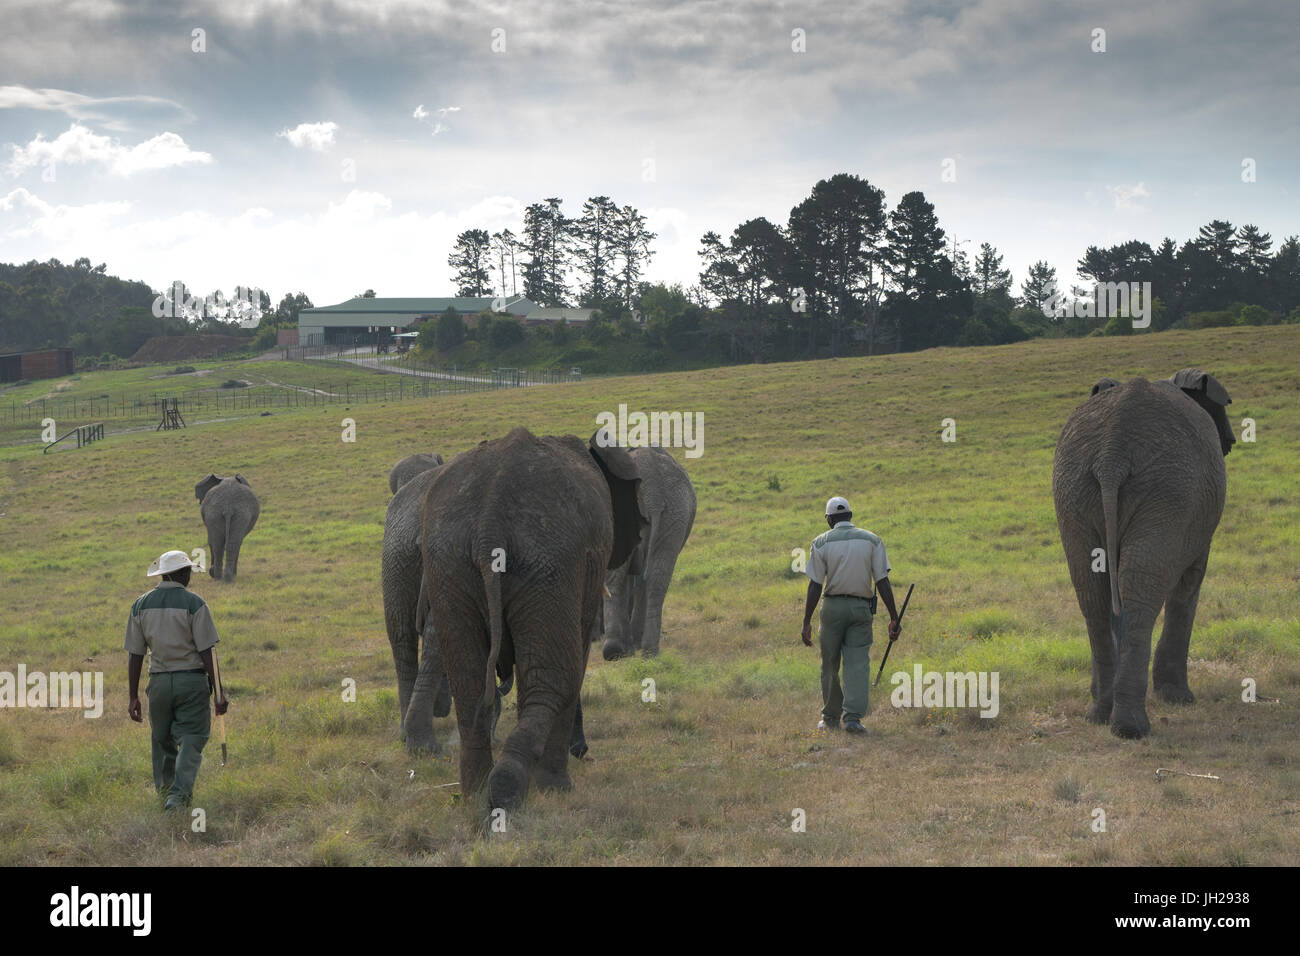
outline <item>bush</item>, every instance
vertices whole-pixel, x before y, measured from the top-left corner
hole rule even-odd
[[[229,379],[222,383],[219,387],[225,389],[243,388],[248,387],[248,383],[240,380]]]
[[[1106,336],[1127,335],[1133,334],[1133,321],[1130,317],[1124,316],[1116,315],[1111,317],[1103,329],[1102,334]]]
[[[464,321],[453,309],[449,308],[439,318],[434,335],[434,344],[439,352],[448,352],[457,348],[464,342],[466,330]]]
[[[502,351],[522,342],[525,337],[524,327],[517,319],[510,317],[496,317],[492,322],[489,334],[489,343],[494,351]]]
[[[1186,317],[1186,325],[1187,329],[1199,329],[1231,326],[1236,324],[1237,314],[1230,310],[1216,310],[1192,313]]]
[[[196,371],[195,367],[186,365],[188,366],[179,366],[173,369],[169,374],[185,374],[192,373]]]
[[[1244,306],[1239,316],[1238,323],[1244,325],[1258,326],[1275,324],[1274,316],[1266,309],[1254,304]]]

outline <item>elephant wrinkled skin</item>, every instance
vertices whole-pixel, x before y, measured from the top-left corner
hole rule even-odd
[[[1154,690],[1167,702],[1192,703],[1194,698],[1187,681],[1188,647],[1202,579],[1205,574],[1212,537],[1220,519],[1226,496],[1225,458],[1235,440],[1226,417],[1227,392],[1211,375],[1187,368],[1169,380],[1153,382],[1138,378],[1123,385],[1104,378],[1067,422],[1058,440],[1053,475],[1053,492],[1060,533],[1077,598],[1087,623],[1092,659],[1090,721],[1109,724],[1113,734],[1129,738],[1144,737],[1151,729],[1145,707],[1153,625],[1163,605],[1166,617],[1151,671]]]
[[[568,436],[536,436],[519,427],[503,438],[482,443],[436,470],[425,499],[422,517],[425,594],[455,704],[460,742],[459,769],[462,791],[466,796],[486,785],[489,807],[512,810],[522,803],[531,781],[543,789],[569,789],[572,785],[567,768],[574,720],[607,570],[623,563],[637,546],[647,521],[640,498],[640,479],[626,450]],[[489,725],[495,676],[513,672],[518,688],[518,721],[493,766]]]
[[[221,478],[211,472],[195,486],[195,494],[200,503],[201,515],[207,529],[210,575],[232,583],[237,575],[239,553],[245,536],[252,530],[260,513],[260,503],[245,477],[238,474],[233,477]]]

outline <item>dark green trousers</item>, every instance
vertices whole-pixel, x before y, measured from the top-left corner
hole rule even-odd
[[[867,713],[870,678],[870,648],[872,641],[872,616],[868,602],[863,599],[832,595],[824,599],[820,613],[821,685],[823,701],[822,718],[828,722],[859,720]],[[842,684],[840,674],[842,664]]]
[[[189,805],[202,757],[202,751],[210,735],[209,685],[206,673],[152,673],[146,689],[152,735],[152,754],[154,781],[158,792],[166,795],[166,806]]]

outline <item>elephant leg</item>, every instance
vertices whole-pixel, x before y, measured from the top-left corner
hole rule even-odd
[[[225,547],[226,554],[223,579],[228,582],[233,582],[237,576],[239,556],[243,541],[251,526],[246,518],[239,516],[233,516],[229,521],[226,528]]]
[[[1126,626],[1119,636],[1120,649],[1115,674],[1110,730],[1117,736],[1127,738],[1142,738],[1150,732],[1150,725],[1145,706],[1151,650],[1151,634],[1159,608],[1149,604],[1131,605],[1125,604],[1124,611]]]
[[[403,726],[405,730],[407,749],[414,751],[440,752],[440,747],[434,734],[433,725],[433,716],[446,716],[450,709],[450,693],[448,689],[445,702],[442,697],[442,686],[446,684],[440,651],[432,623],[426,622],[423,632],[422,651],[408,704],[404,712]]]
[[[226,545],[226,558],[223,573],[223,580],[227,582],[233,582],[237,573],[238,559],[242,538],[231,531],[227,538]]]
[[[583,724],[583,714],[580,696],[576,704],[572,726],[569,747],[569,752],[572,756],[581,759],[590,751],[585,736]]]
[[[630,644],[633,652],[643,649],[647,616],[647,576],[643,574],[632,578],[630,587],[629,626]],[[657,652],[657,644],[655,649],[647,652],[648,657]]]
[[[438,629],[439,648],[446,667],[456,711],[459,737],[459,771],[462,795],[468,796],[482,788],[493,768],[490,737],[490,719],[481,719],[479,709],[484,694],[488,639],[481,621],[466,614],[445,613],[437,615],[437,620],[444,623]]]
[[[208,527],[208,555],[209,561],[208,574],[215,579],[221,579],[222,573],[226,533],[224,518],[216,518]]]
[[[534,781],[540,790],[572,790],[573,784],[567,769],[574,731],[581,732],[577,714],[579,702],[576,696],[574,701],[557,714],[553,723],[539,763],[534,772]]]
[[[1112,714],[1116,663],[1116,655],[1110,629],[1110,592],[1107,571],[1093,571],[1093,548],[1098,546],[1095,532],[1079,524],[1072,524],[1062,529],[1069,569],[1079,605],[1085,619],[1091,651],[1091,702],[1086,712],[1086,719],[1097,724],[1108,724]]]
[[[530,779],[550,739],[560,709],[569,710],[561,707],[547,695],[538,694],[530,684],[528,671],[521,667],[518,673],[519,713],[517,725],[505,742],[501,756],[488,776],[488,795],[491,809],[503,809],[510,812],[521,806],[526,796]],[[563,723],[566,728],[571,727],[571,720]],[[457,695],[458,713],[462,702]]]
[[[624,567],[610,573],[607,582],[610,594],[604,601],[605,636],[602,653],[605,660],[614,660],[631,655],[634,651],[630,633],[630,615],[631,603],[634,597],[634,580]]]
[[[1184,572],[1165,604],[1165,617],[1162,633],[1154,654],[1152,682],[1155,691],[1164,700],[1171,703],[1192,704],[1195,699],[1187,680],[1187,659],[1192,628],[1208,557],[1208,553]]]
[[[658,654],[662,628],[662,609],[673,575],[680,546],[672,547],[676,542],[664,542],[657,551],[653,551],[643,579],[640,633],[643,656],[653,656]]]

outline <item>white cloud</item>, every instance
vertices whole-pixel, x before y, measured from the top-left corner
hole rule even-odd
[[[337,123],[330,121],[316,123],[303,123],[292,129],[285,129],[277,135],[286,138],[295,148],[306,148],[319,152],[327,151],[335,144],[334,135],[339,127]]]
[[[447,107],[439,108],[438,111],[439,116],[444,116],[450,112],[457,112],[461,110],[461,107],[457,106],[449,106]]]
[[[97,97],[55,88],[30,88],[16,85],[0,86],[0,109],[25,109],[63,112],[71,119],[102,123],[107,129],[122,130],[124,123],[112,115],[124,108],[163,107],[177,112],[189,120],[190,114],[175,101],[160,97],[144,95]]]
[[[84,236],[105,233],[111,228],[110,220],[124,215],[132,209],[132,203],[124,201],[94,203],[82,206],[52,205],[21,187],[0,198],[0,213],[14,213],[15,227],[0,232],[4,239],[41,239],[52,242],[75,242]]]
[[[1149,198],[1150,194],[1142,181],[1131,186],[1121,185],[1106,187],[1114,199],[1115,209],[1119,211],[1142,211],[1146,208],[1142,206],[1138,200]]]
[[[430,115],[429,112],[425,110],[422,104],[416,106],[416,108],[412,115],[418,121],[422,120]]]
[[[52,163],[69,165],[98,163],[108,167],[116,175],[129,176],[142,171],[213,162],[213,158],[209,153],[192,150],[178,134],[165,132],[132,147],[124,146],[110,137],[99,135],[83,125],[73,124],[69,129],[50,142],[39,134],[26,146],[15,146],[7,169],[10,175],[17,176],[30,167]]]
[[[431,134],[435,137],[444,132],[449,131],[450,128],[439,122],[435,124]]]

